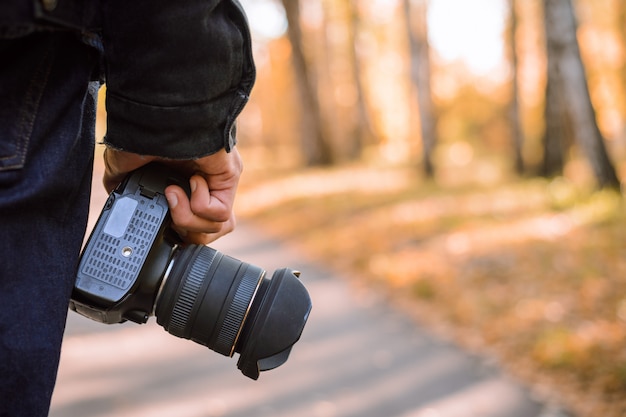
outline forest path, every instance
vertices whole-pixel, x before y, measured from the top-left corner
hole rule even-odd
[[[240,224],[236,232],[221,239],[214,247],[222,252],[272,271],[285,265],[302,271],[302,279],[312,297],[313,309],[301,340],[294,346],[290,359],[281,367],[262,374],[258,381],[249,380],[236,369],[236,359],[223,357],[195,343],[168,335],[152,318],[147,325],[102,325],[70,312],[56,391],[53,398],[51,417],[158,416],[199,417],[235,416],[345,417],[565,417],[565,413],[535,399],[527,388],[501,371],[489,359],[470,354],[416,326],[413,321],[387,304],[384,299],[368,289],[358,289],[331,271],[307,261],[301,253],[263,235],[251,224]]]
[[[565,417],[570,416],[557,407],[538,401],[527,387],[504,373],[490,359],[470,354],[422,329],[400,311],[389,305],[383,297],[366,288],[356,287],[335,272],[312,262],[295,248],[263,235],[253,223],[239,223],[236,231],[218,240],[213,247],[229,255],[264,268],[271,274],[276,269],[287,266],[301,271],[303,282],[311,294],[313,308],[301,340],[295,345],[288,361],[281,367],[262,374],[257,382],[243,376],[236,367],[236,359],[224,357],[190,341],[177,338],[164,331],[152,317],[146,326],[133,324],[102,325],[70,312],[67,327],[56,388],[49,417],[103,417],[107,416],[162,417],[283,417]],[[90,227],[94,224],[106,198],[100,183],[102,166],[97,165],[94,180]]]

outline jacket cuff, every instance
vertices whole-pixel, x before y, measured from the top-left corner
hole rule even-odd
[[[195,159],[215,153],[223,148],[229,153],[236,143],[235,119],[248,100],[248,96],[243,92],[238,92],[233,101],[233,96],[229,94],[214,99],[207,103],[184,106],[162,107],[138,103],[107,93],[106,105],[107,111],[107,132],[103,143],[116,149],[143,155],[151,155],[173,159]]]

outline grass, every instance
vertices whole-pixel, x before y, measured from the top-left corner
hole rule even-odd
[[[536,179],[478,182],[470,180],[449,185],[425,182],[410,170],[399,168],[373,168],[354,166],[324,170],[305,170],[262,180],[257,174],[243,181],[238,198],[239,217],[256,220],[267,232],[300,246],[322,263],[341,269],[382,291],[428,327],[453,335],[460,344],[495,355],[513,372],[539,386],[548,387],[581,416],[626,416],[626,219],[620,194],[609,192],[594,192],[561,178],[550,181]]]

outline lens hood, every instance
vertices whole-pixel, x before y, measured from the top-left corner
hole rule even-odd
[[[298,278],[299,273],[287,268],[275,271],[263,296],[252,308],[257,311],[250,316],[254,319],[246,324],[245,339],[241,341],[242,350],[237,365],[244,375],[255,380],[259,377],[260,372],[272,369],[281,365],[288,359],[292,346],[299,340],[309,315],[312,306],[310,297],[305,287]]]

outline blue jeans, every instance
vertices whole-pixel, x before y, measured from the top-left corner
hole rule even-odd
[[[95,112],[97,83],[91,82],[100,54],[68,32],[37,32],[22,38],[0,40],[0,116],[0,416],[47,416],[55,381],[68,306],[78,257],[87,222],[93,158]]]

